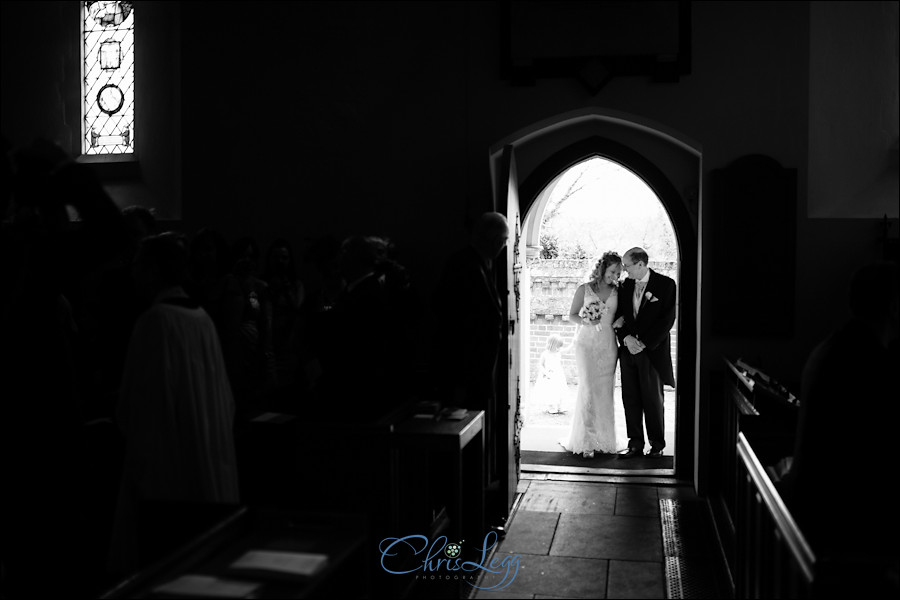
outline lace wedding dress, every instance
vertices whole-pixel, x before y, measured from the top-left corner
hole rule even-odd
[[[594,302],[606,307],[599,327],[585,323],[576,333],[575,348],[578,388],[569,438],[560,442],[565,449],[573,453],[582,453],[589,457],[596,451],[603,453],[615,453],[618,449],[616,438],[614,399],[615,370],[617,357],[617,346],[612,324],[617,310],[618,294],[615,289],[606,301],[602,302],[590,285],[585,285],[584,309]]]

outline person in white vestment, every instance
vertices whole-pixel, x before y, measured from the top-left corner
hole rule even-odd
[[[112,544],[110,567],[119,572],[134,570],[148,557],[139,556],[138,525],[145,516],[137,513],[147,502],[236,504],[239,500],[237,467],[233,434],[235,406],[216,329],[210,317],[182,288],[188,273],[187,251],[183,236],[171,232],[147,238],[142,242],[133,267],[134,282],[141,293],[152,302],[136,323],[129,343],[116,417],[126,442],[126,453]]]

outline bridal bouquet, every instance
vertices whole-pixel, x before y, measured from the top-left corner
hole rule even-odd
[[[609,312],[609,308],[605,303],[597,302],[592,302],[583,307],[581,317],[592,321],[598,321]],[[598,331],[602,331],[602,323],[597,323],[593,327]]]

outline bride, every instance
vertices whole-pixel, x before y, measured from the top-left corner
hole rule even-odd
[[[579,285],[575,293],[570,311],[570,320],[580,325],[574,341],[578,379],[578,390],[570,433],[567,440],[559,442],[566,450],[576,454],[582,453],[585,458],[593,458],[595,450],[602,453],[617,453],[613,391],[617,356],[617,346],[613,325],[618,299],[617,287],[622,267],[621,257],[613,252],[606,252],[595,265],[588,282]]]

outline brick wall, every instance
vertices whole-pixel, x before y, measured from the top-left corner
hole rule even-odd
[[[566,346],[563,350],[562,361],[568,384],[577,384],[574,349],[570,347],[573,341],[577,325],[569,320],[569,312],[575,291],[580,284],[585,281],[594,263],[593,259],[566,259],[538,260],[528,261],[531,284],[530,322],[530,378],[533,382],[537,375],[540,354],[546,349],[548,339],[553,333],[561,336]],[[677,262],[651,262],[650,266],[656,271],[671,277],[677,281]],[[673,327],[671,334],[671,348],[673,365],[676,365],[677,328]]]

